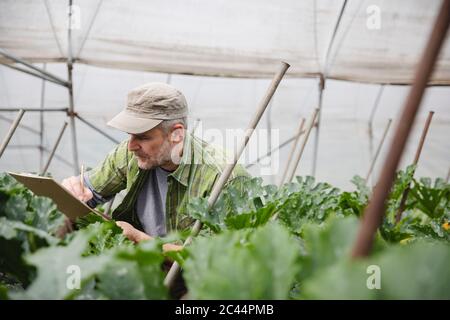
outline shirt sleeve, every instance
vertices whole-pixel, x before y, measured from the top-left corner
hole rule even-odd
[[[127,187],[127,173],[128,165],[131,159],[131,155],[128,149],[128,140],[125,140],[112,150],[100,164],[85,174],[84,179],[86,185],[92,192],[94,196],[89,206],[96,206],[97,204],[106,202],[116,194]]]
[[[106,198],[101,195],[96,191],[95,190],[92,185],[87,174],[84,174],[83,178],[85,187],[86,187],[92,192],[93,196],[93,198],[92,198],[85,203],[89,206],[89,207],[94,208],[98,206],[100,204],[102,204],[110,200],[113,197]]]

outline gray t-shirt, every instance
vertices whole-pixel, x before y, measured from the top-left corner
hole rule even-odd
[[[167,232],[166,230],[165,207],[167,192],[167,178],[170,173],[159,167],[151,169],[148,177],[138,195],[136,206],[136,212],[145,232],[151,236],[156,237],[165,236]],[[94,207],[109,200],[104,198],[94,190],[87,174],[85,174],[84,177],[85,185],[93,192],[93,198],[86,203],[91,207]]]
[[[151,236],[166,236],[165,206],[167,194],[167,178],[170,173],[159,167],[150,170],[147,181],[144,184],[138,196],[136,204],[136,212],[145,232]]]

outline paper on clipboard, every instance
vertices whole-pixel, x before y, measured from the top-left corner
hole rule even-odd
[[[100,214],[75,197],[61,185],[50,177],[45,177],[32,174],[7,172],[18,181],[23,184],[37,195],[51,198],[56,204],[58,209],[68,217],[72,221],[76,220],[76,218],[84,216],[91,212],[98,215]]]

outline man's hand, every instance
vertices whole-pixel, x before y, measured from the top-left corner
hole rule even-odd
[[[92,199],[93,195],[89,188],[85,187],[81,184],[80,177],[81,176],[73,176],[63,180],[61,184],[71,193],[82,202],[86,202],[91,199]]]
[[[135,228],[130,224],[126,222],[122,221],[116,221],[116,224],[121,228],[122,228],[124,236],[125,236],[130,240],[136,243],[138,243],[141,241],[154,239],[154,238],[143,232]],[[183,247],[181,246],[169,243],[165,243],[167,244],[163,244],[163,250],[164,252],[171,251],[177,251],[182,249]]]
[[[121,228],[122,228],[124,236],[128,238],[130,240],[136,243],[137,243],[144,240],[149,240],[153,239],[152,237],[141,231],[135,228],[130,224],[126,222],[122,221],[116,221],[116,224]]]

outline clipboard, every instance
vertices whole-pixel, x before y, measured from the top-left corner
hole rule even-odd
[[[93,213],[100,216],[106,220],[110,220],[110,218],[90,207],[75,197],[60,184],[50,177],[39,176],[34,174],[9,172],[7,173],[31,190],[36,196],[44,196],[52,199],[55,203],[59,211],[66,215],[71,221],[75,221],[77,218],[82,217],[92,212]]]

